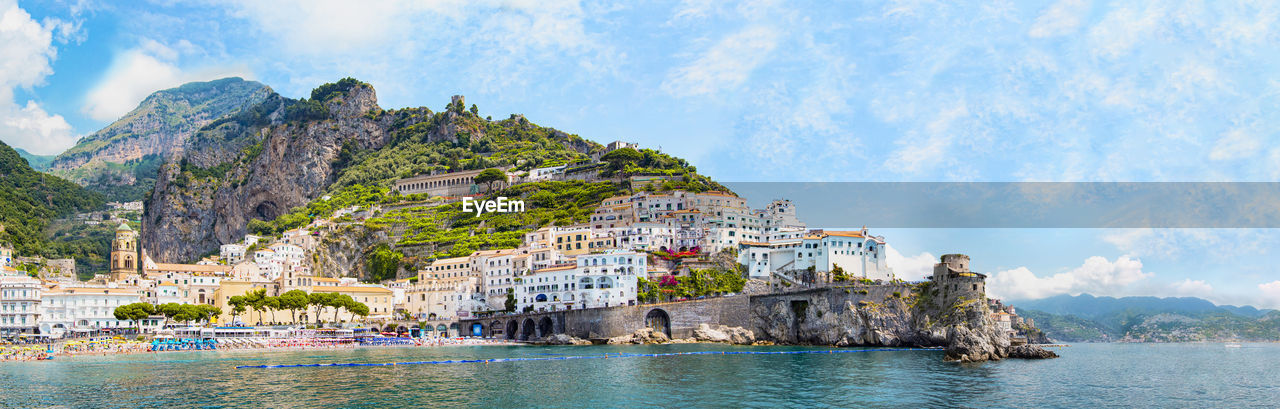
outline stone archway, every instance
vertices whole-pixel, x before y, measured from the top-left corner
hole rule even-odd
[[[532,338],[535,334],[536,329],[534,320],[531,318],[526,318],[521,324],[521,329],[520,340],[528,340]]]
[[[671,337],[670,320],[669,314],[664,310],[660,308],[655,308],[647,313],[645,317],[645,327],[664,333],[669,338]]]
[[[537,328],[537,333],[538,337],[543,338],[550,336],[554,333],[554,323],[552,319],[548,316],[544,316],[538,323]]]
[[[517,332],[519,328],[518,324],[516,320],[510,320],[507,325],[505,334],[507,339],[515,339],[517,335]]]
[[[504,328],[503,324],[499,321],[493,321],[489,327],[489,337],[493,338],[497,338],[504,334]]]

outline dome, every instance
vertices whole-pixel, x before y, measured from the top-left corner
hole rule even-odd
[[[117,227],[115,231],[120,232],[129,231],[133,231],[133,230],[127,223],[123,223],[118,227]]]

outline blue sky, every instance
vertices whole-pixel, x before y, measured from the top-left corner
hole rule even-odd
[[[321,1],[181,1],[174,4],[0,0],[0,140],[39,153],[57,153],[135,106],[148,93],[189,81],[237,75],[263,82],[289,97],[305,96],[316,85],[350,75],[375,85],[382,107],[444,106],[453,94],[463,94],[486,115],[522,113],[534,121],[600,141],[629,140],[687,158],[704,173],[725,181],[1273,181],[1280,177],[1280,83],[1274,72],[1280,65],[1280,5],[1263,1],[1110,2],[1077,0],[968,2],[938,1],[658,1],[635,5],[572,1],[479,0],[355,2]],[[932,256],[952,251],[975,254],[974,266],[992,273],[992,291],[1007,297],[1035,297],[1060,293],[1197,295],[1219,302],[1280,307],[1280,276],[1268,261],[1280,238],[1273,230],[899,230],[883,231],[899,252],[902,271],[918,271]]]

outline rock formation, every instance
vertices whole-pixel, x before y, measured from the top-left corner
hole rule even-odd
[[[820,288],[782,295],[753,299],[751,315],[758,338],[779,343],[844,346],[945,347],[947,361],[972,362],[1010,358],[1010,339],[997,325],[991,315],[985,300],[984,276],[961,269],[948,270],[948,256],[944,256],[944,262],[935,268],[934,280],[919,284],[865,285]],[[1045,355],[1034,352],[1035,345],[1019,350],[1019,357],[1033,357]]]
[[[704,323],[693,331],[693,340],[699,342],[707,342],[728,343],[738,345],[751,345],[756,341],[754,333],[747,329],[740,327],[731,327],[723,325],[711,326]]]

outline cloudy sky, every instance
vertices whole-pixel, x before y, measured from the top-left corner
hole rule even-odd
[[[175,4],[0,0],[0,141],[38,153],[55,154],[134,107],[148,93],[187,82],[236,75],[266,83],[286,96],[303,97],[316,85],[350,75],[375,85],[382,107],[444,106],[453,94],[463,94],[486,115],[522,113],[533,120],[599,141],[629,140],[690,159],[702,172],[724,181],[1273,181],[1280,177],[1280,82],[1274,74],[1280,63],[1280,4],[1264,1],[1105,2],[1081,0],[965,2],[927,0],[779,2],[657,1],[634,5],[549,0],[352,1],[180,1]],[[938,253],[970,252],[978,269],[992,273],[991,292],[1011,299],[1064,294],[1198,296],[1222,303],[1280,307],[1280,278],[1269,251],[1280,248],[1280,233],[1264,229],[1018,229],[882,230],[899,254],[894,260],[904,274],[917,275]]]

